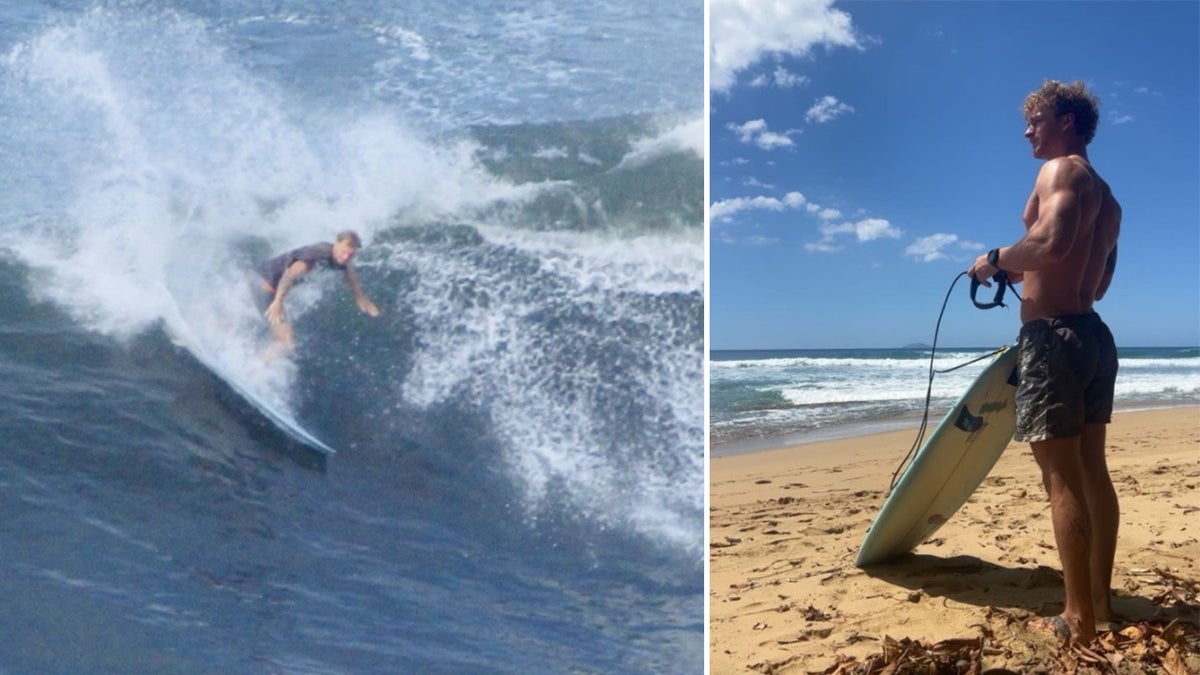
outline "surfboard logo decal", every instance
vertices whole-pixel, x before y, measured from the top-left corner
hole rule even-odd
[[[987,413],[1001,411],[1008,407],[1008,401],[1006,398],[1005,400],[988,402],[982,405],[980,409],[980,415],[983,415]]]

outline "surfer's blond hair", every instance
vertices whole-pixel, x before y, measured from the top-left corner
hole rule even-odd
[[[346,241],[356,249],[362,249],[362,244],[361,239],[357,233],[353,230],[342,230],[337,234],[335,240],[337,242]]]
[[[1040,88],[1027,96],[1023,104],[1023,113],[1027,120],[1035,110],[1046,108],[1052,109],[1056,117],[1069,113],[1073,113],[1075,131],[1084,141],[1085,145],[1090,143],[1095,134],[1099,117],[1099,102],[1082,81],[1077,81],[1067,84],[1048,78]]]

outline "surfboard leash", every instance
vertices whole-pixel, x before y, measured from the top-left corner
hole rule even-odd
[[[944,374],[949,373],[964,367],[984,360],[999,354],[1009,347],[1004,346],[996,349],[981,356],[966,362],[944,369],[933,371],[937,374]]]
[[[898,478],[923,441],[927,429],[933,382],[935,374],[950,372],[996,355],[1006,348],[1002,347],[970,361],[939,371],[934,368],[938,338],[943,317],[954,288],[959,280],[968,274],[965,270],[956,276],[948,289],[936,322],[933,342],[930,352],[929,374],[923,414],[915,440],[893,475],[888,490],[889,494],[894,487]],[[1005,291],[1010,288],[1019,300],[1023,300],[1004,271],[1000,270],[991,278],[998,284],[992,303],[980,303],[975,297],[981,282],[973,277],[970,294],[973,304],[980,309],[990,309],[997,306],[1006,307],[1003,301]]]
[[[998,269],[997,273],[990,278],[998,284],[995,293],[992,303],[980,303],[976,297],[978,289],[982,283],[979,279],[972,277],[970,291],[971,302],[979,309],[990,309],[997,306],[1007,307],[1003,301],[1005,291],[1010,288],[1018,299],[1023,300],[1009,278],[1006,272]],[[951,286],[957,283],[958,278],[968,273],[962,272]]]

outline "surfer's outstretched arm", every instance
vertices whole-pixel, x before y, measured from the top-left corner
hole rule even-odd
[[[367,297],[363,291],[355,273],[351,267],[347,266],[344,272],[346,280],[355,298],[357,305],[361,311],[373,317],[377,317],[380,312],[374,303]]]

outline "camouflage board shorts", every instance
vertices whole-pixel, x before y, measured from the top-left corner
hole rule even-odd
[[[1023,325],[1019,334],[1019,382],[1016,398],[1016,431],[1014,436],[1018,441],[1032,442],[1080,435],[1086,423],[1110,423],[1118,361],[1113,336],[1098,314],[1092,313],[1034,320]]]

